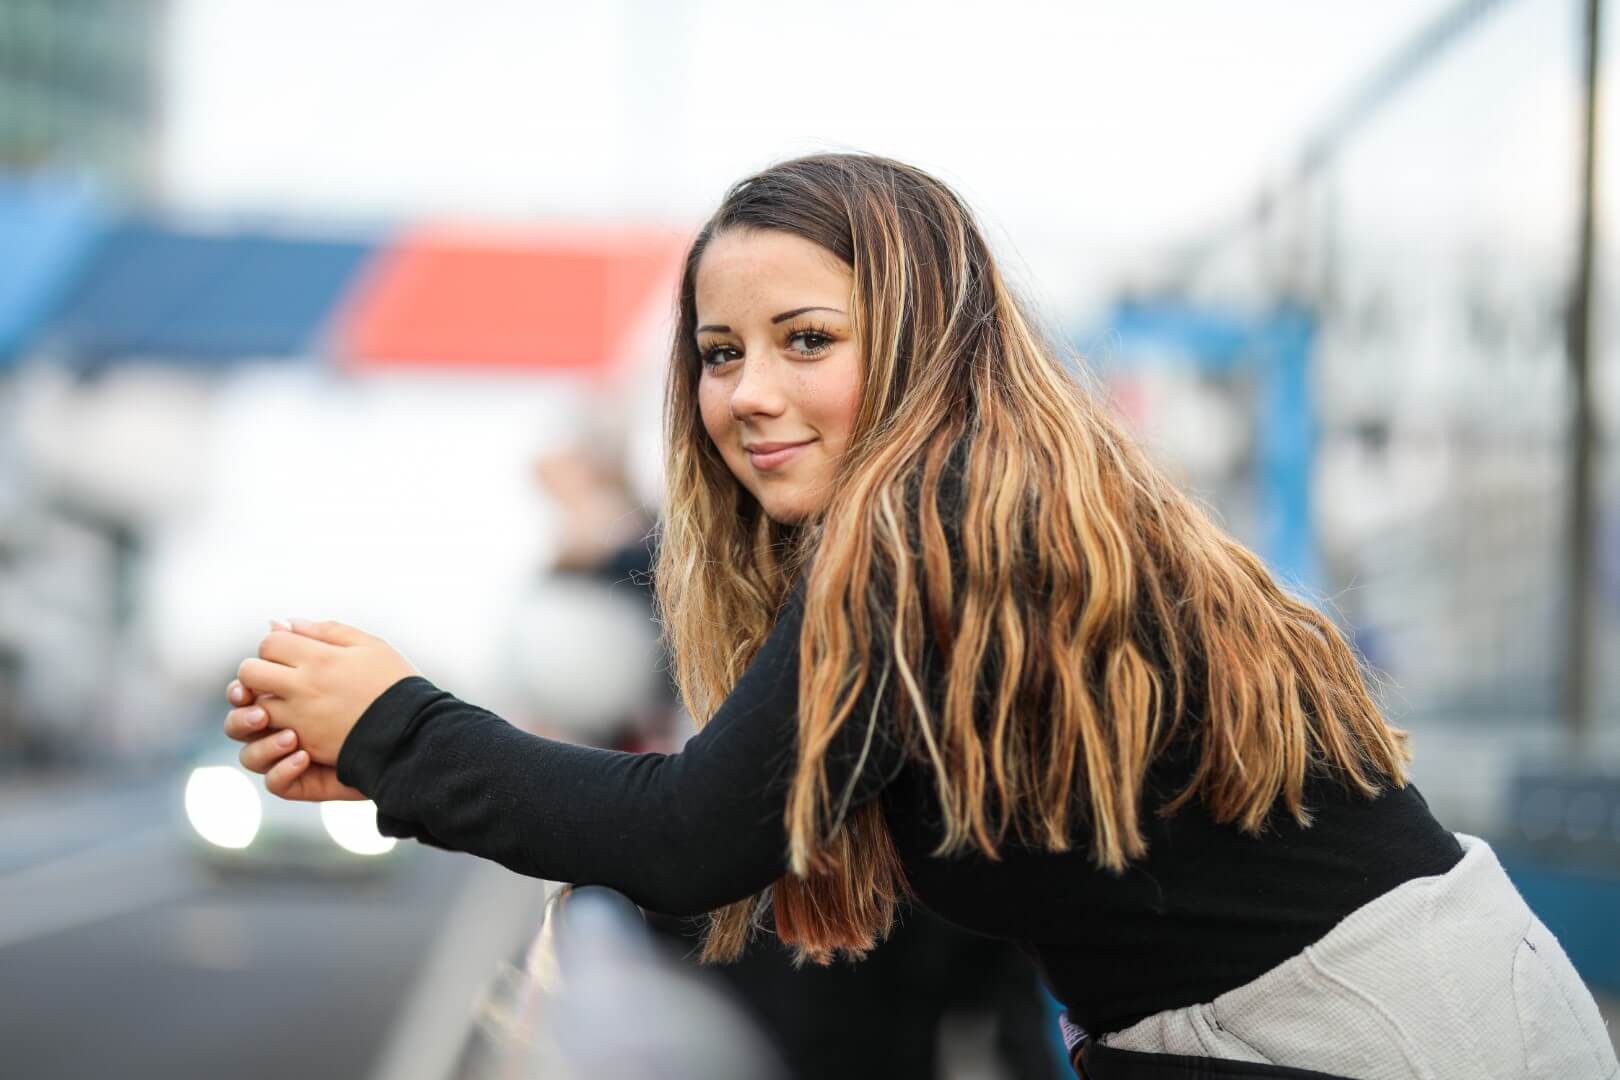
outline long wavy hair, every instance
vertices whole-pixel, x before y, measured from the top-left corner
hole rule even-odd
[[[1277,805],[1307,825],[1306,777],[1329,773],[1365,796],[1405,782],[1406,735],[1385,723],[1352,652],[1329,619],[1279,588],[1256,555],[1228,536],[1153,465],[1041,334],[1004,280],[969,210],[947,186],[915,168],[879,156],[823,153],[781,163],[734,184],[685,258],[666,397],[668,491],[655,583],[683,702],[699,725],[713,715],[764,640],[798,575],[805,574],[796,768],[785,813],[789,871],[765,893],[713,912],[703,958],[734,959],[765,912],[802,962],[861,955],[886,935],[907,885],[877,799],[849,811],[825,772],[826,751],[870,679],[880,688],[910,755],[930,773],[944,817],[940,856],[972,849],[994,859],[1008,839],[1057,853],[1079,843],[1098,867],[1118,872],[1145,852],[1143,813],[1171,814],[1195,797],[1221,822],[1258,834]],[[853,270],[853,330],[864,360],[859,408],[827,507],[811,522],[775,523],[731,474],[699,420],[694,276],[708,243],[730,229],[782,230],[821,245]],[[1144,775],[1180,729],[1195,747],[1189,783],[1158,807],[1144,808]],[[925,635],[945,665],[942,694],[922,676]]]

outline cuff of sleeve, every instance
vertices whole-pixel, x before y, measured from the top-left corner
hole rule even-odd
[[[420,827],[405,819],[389,815],[379,809],[376,816],[377,831],[384,837],[399,839],[416,839],[420,831]]]
[[[440,841],[419,824],[387,814],[379,810],[377,814],[377,827],[380,835],[391,838],[415,840],[419,843],[449,851],[457,850]]]
[[[422,676],[408,676],[398,681],[376,698],[361,716],[340,749],[336,765],[339,780],[374,799],[383,773],[401,739],[422,707],[442,692]]]

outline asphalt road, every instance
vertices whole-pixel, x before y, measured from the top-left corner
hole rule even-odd
[[[473,1003],[501,963],[523,947],[539,919],[542,886],[487,862],[412,845],[388,877],[351,881],[288,874],[216,877],[195,861],[177,811],[182,782],[177,776],[117,782],[102,776],[39,779],[0,774],[0,1080],[231,1078],[235,1080],[446,1080],[468,1028]],[[1603,1000],[1613,1036],[1620,1042],[1620,1002]],[[990,1075],[959,1060],[950,1077]]]
[[[426,1077],[460,1038],[475,990],[524,939],[540,897],[539,885],[490,864],[413,845],[388,876],[358,881],[286,874],[215,876],[194,859],[177,812],[181,780],[169,776],[115,784],[100,776],[26,781],[0,778],[0,1076],[4,1080],[78,1080],[85,1077],[362,1079],[397,1071],[411,1060]]]

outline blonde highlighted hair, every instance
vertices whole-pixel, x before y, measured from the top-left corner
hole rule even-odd
[[[1218,820],[1256,834],[1276,807],[1307,824],[1306,776],[1327,772],[1365,796],[1405,782],[1406,736],[1384,722],[1353,654],[1329,619],[1279,588],[1263,565],[1171,484],[1065,367],[1005,283],[970,212],[949,188],[919,170],[875,155],[821,154],[781,163],[735,184],[693,243],[685,263],[666,399],[668,494],[655,581],[683,701],[700,725],[719,707],[770,630],[797,575],[808,574],[801,642],[798,761],[786,810],[790,871],[765,894],[714,912],[703,956],[734,959],[769,903],[779,936],[811,961],[864,953],[886,934],[907,887],[877,800],[846,813],[825,772],[826,751],[866,685],[880,681],[898,733],[931,777],[944,815],[940,855],[972,849],[994,859],[1008,838],[1052,852],[1082,845],[1097,866],[1117,872],[1144,853],[1143,812],[1171,813],[1195,798]],[[816,242],[852,268],[854,332],[864,358],[860,406],[829,505],[816,520],[791,527],[770,520],[730,473],[699,421],[694,278],[707,243],[728,229],[781,229]],[[1145,774],[1179,731],[1197,750],[1191,781],[1161,807],[1142,806]],[[922,673],[925,637],[944,662],[943,695],[931,693]]]

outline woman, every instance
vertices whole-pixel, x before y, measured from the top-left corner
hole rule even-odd
[[[971,215],[947,188],[919,171],[878,157],[822,154],[781,164],[737,184],[695,240],[685,265],[667,394],[668,501],[656,580],[679,685],[702,730],[680,755],[618,755],[536,739],[436,688],[383,640],[339,624],[300,624],[270,633],[231,686],[226,729],[272,792],[291,798],[374,798],[382,831],[480,855],[536,877],[607,884],[660,912],[712,912],[705,957],[734,959],[767,904],[782,940],[815,962],[862,954],[886,933],[906,896],[971,930],[1024,943],[1068,1012],[1078,1067],[1091,1076],[1608,1076],[1616,1065],[1589,993],[1481,842],[1444,831],[1406,778],[1405,736],[1385,723],[1332,623],[1278,589],[1259,561],[1177,492],[1068,373],[1006,287]]]

